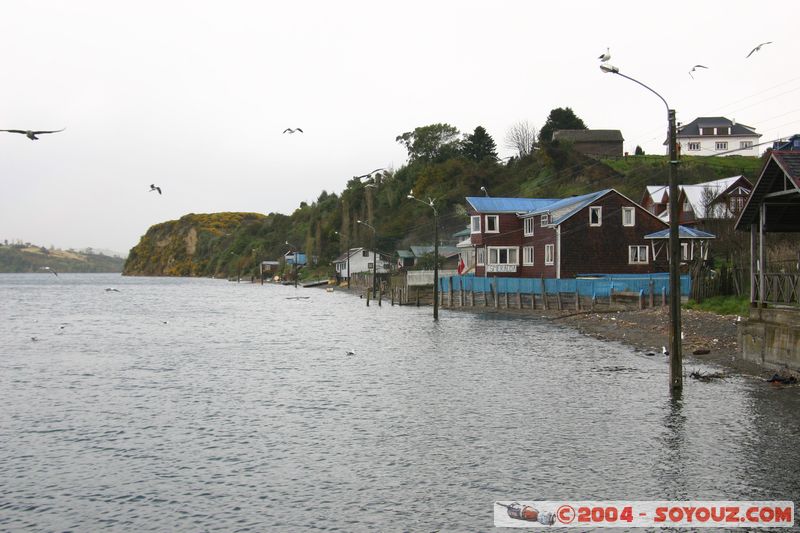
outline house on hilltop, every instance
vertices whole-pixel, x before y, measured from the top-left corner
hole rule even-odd
[[[754,128],[723,117],[699,117],[689,123],[677,127],[677,140],[679,152],[685,155],[732,155],[759,156],[759,150],[758,145],[761,134],[756,133]]]
[[[557,130],[553,132],[553,141],[565,141],[571,143],[575,150],[586,155],[594,157],[619,157],[623,156],[623,138],[620,130],[602,130],[577,129],[573,130]]]

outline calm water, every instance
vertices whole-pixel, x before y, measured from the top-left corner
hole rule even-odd
[[[755,379],[738,377],[708,384],[686,380],[682,400],[669,400],[666,362],[661,356],[647,357],[619,344],[598,341],[534,318],[501,318],[443,311],[438,325],[432,321],[430,308],[365,306],[356,296],[322,290],[195,279],[125,278],[115,275],[0,275],[0,530],[249,531],[492,531],[494,500],[596,499],[605,500],[698,499],[800,500],[800,388],[775,388]],[[687,369],[713,370],[688,360]]]

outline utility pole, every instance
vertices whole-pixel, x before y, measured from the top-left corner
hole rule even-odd
[[[670,294],[670,329],[669,333],[670,355],[670,386],[673,391],[682,389],[683,380],[682,375],[681,317],[680,248],[679,235],[678,200],[677,167],[678,163],[677,150],[675,109],[668,109],[669,176],[669,215],[670,219],[669,232],[669,243],[670,253],[669,272]]]

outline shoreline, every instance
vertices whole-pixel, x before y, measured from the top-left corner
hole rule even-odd
[[[487,313],[542,319],[571,328],[580,333],[601,340],[621,342],[637,351],[654,353],[660,355],[669,342],[669,306],[659,306],[643,309],[624,307],[591,311],[528,309],[449,307],[441,306],[439,311],[456,312]],[[742,359],[738,343],[738,332],[737,317],[690,309],[681,309],[681,321],[684,375],[687,380],[690,376],[692,362],[717,366],[724,370],[719,377],[734,373],[765,380],[777,373],[781,374],[788,373],[797,377],[796,373],[775,368],[770,368]],[[359,291],[337,286],[335,290],[355,294]]]

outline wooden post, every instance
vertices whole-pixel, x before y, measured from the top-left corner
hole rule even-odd
[[[395,293],[396,289],[391,287],[390,292],[391,306],[394,306],[395,304]]]
[[[451,276],[449,277],[448,278],[448,282],[449,294],[448,292],[449,307],[452,308],[454,304],[453,292],[454,286],[452,276]]]
[[[560,289],[556,291],[557,303],[557,307],[560,312],[562,309],[562,302]]]
[[[667,304],[666,286],[664,287],[662,287],[662,299],[661,304],[662,306],[666,306]]]
[[[639,294],[639,306],[640,310],[645,308],[644,300],[644,290],[642,289],[640,289]]]
[[[420,300],[419,287],[417,287],[416,292],[416,306],[419,307],[420,305]]]
[[[535,310],[536,308],[536,304],[535,299],[536,301],[535,293],[533,292],[531,292],[531,310]]]
[[[549,307],[546,289],[546,285],[543,277],[540,278],[541,282],[542,295],[543,305],[543,309],[547,310]]]
[[[654,296],[655,298],[654,291],[654,280],[651,278],[649,281],[649,307],[654,307]]]
[[[379,308],[382,304],[383,289],[381,287],[378,292],[378,302]]]
[[[579,290],[578,291],[577,283],[576,285],[575,297],[576,303],[576,311],[580,311],[581,310],[581,306]]]
[[[459,278],[459,297],[460,307],[464,307],[465,305],[465,299],[464,288],[463,279],[460,275]]]
[[[517,299],[518,309],[522,309],[521,293],[518,289],[517,294]]]
[[[366,292],[366,304],[367,308],[370,304],[370,301],[371,291],[367,289]]]
[[[596,296],[594,293],[591,298],[591,310],[593,311],[595,310],[596,300]]]
[[[505,291],[504,296],[505,304],[505,308],[508,309],[509,307],[509,293]]]

